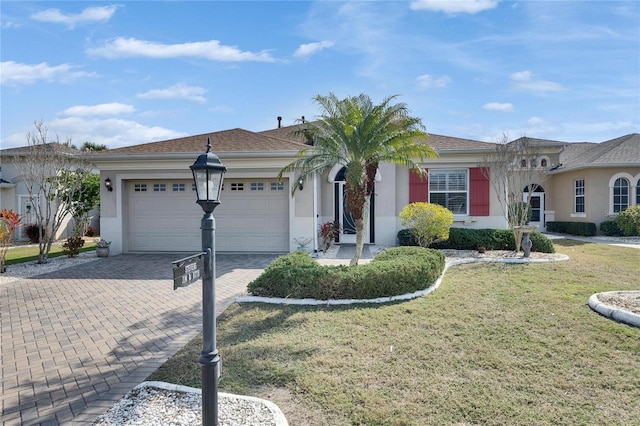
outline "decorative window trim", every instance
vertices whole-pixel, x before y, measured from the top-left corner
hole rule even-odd
[[[614,211],[614,198],[615,184],[618,179],[625,179],[628,185],[627,190],[628,190],[627,197],[627,207],[630,206],[632,201],[634,200],[633,195],[633,189],[635,186],[633,185],[636,181],[633,176],[626,172],[622,172],[616,174],[612,176],[609,182],[609,215],[616,216],[619,212]],[[619,210],[621,211],[625,209]]]

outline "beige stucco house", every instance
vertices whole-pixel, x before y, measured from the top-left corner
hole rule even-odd
[[[200,220],[203,212],[197,204],[189,167],[205,149],[209,138],[214,152],[227,168],[220,205],[216,209],[216,250],[230,252],[286,252],[297,248],[296,239],[316,238],[309,248],[317,248],[317,230],[320,224],[330,220],[339,220],[343,227],[339,243],[355,242],[355,237],[344,202],[344,169],[338,164],[326,174],[301,183],[295,173],[286,174],[281,182],[277,178],[279,171],[296,158],[300,150],[306,147],[305,141],[290,135],[295,125],[259,132],[235,129],[120,148],[94,153],[92,160],[100,171],[102,183],[109,179],[113,188],[110,192],[103,184],[101,195],[101,235],[112,242],[111,253],[132,252],[194,252],[200,250]],[[439,157],[423,164],[429,171],[429,179],[421,180],[408,170],[389,164],[380,164],[371,204],[370,219],[365,242],[388,246],[395,245],[397,233],[401,228],[398,217],[400,210],[411,201],[441,202],[454,211],[454,226],[476,228],[506,228],[504,214],[489,182],[481,170],[483,157],[494,148],[491,143],[431,134],[426,142],[438,151]],[[607,172],[592,165],[578,167],[575,158],[583,158],[579,150],[597,147],[602,144],[571,144],[553,141],[539,141],[542,147],[539,164],[553,173],[533,200],[537,207],[536,223],[542,231],[547,220],[596,221],[605,217],[591,212],[608,209],[609,180],[622,173],[636,189],[640,172],[640,155],[638,151],[638,135],[631,135],[625,152],[631,155],[629,163],[612,164]],[[578,215],[567,206],[567,200],[574,199],[575,181],[579,175],[585,179],[585,213]],[[600,195],[596,181],[605,180],[605,196]],[[291,185],[298,185],[296,193],[291,195]],[[635,194],[631,204],[639,202]]]

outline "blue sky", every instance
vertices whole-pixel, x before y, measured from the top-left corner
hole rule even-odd
[[[286,126],[302,116],[312,120],[319,112],[311,98],[332,92],[341,97],[366,93],[376,102],[396,94],[425,125],[427,132],[486,141],[499,140],[503,134],[560,140],[600,142],[640,130],[640,1],[514,1],[478,0],[474,1],[382,1],[350,2],[324,1],[215,1],[167,2],[133,1],[1,2],[1,148],[24,146],[35,121],[44,121],[59,138],[80,145],[86,140],[112,148],[239,127],[256,132],[277,127],[276,117],[281,115]]]

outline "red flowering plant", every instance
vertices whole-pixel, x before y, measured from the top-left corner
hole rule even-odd
[[[339,233],[341,228],[339,221],[329,221],[320,225],[319,229],[319,233],[322,240],[322,251],[326,252],[331,246],[336,237]]]
[[[11,210],[4,209],[0,211],[0,273],[6,272],[5,260],[7,251],[12,242],[15,229],[19,227],[21,222],[20,215]]]

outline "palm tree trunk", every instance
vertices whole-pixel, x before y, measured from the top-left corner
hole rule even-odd
[[[362,219],[355,219],[356,231],[356,244],[354,257],[350,260],[350,266],[354,266],[358,264],[361,256],[364,244],[364,239],[366,227],[368,221],[370,201],[370,197],[365,197],[364,207],[362,213]]]

